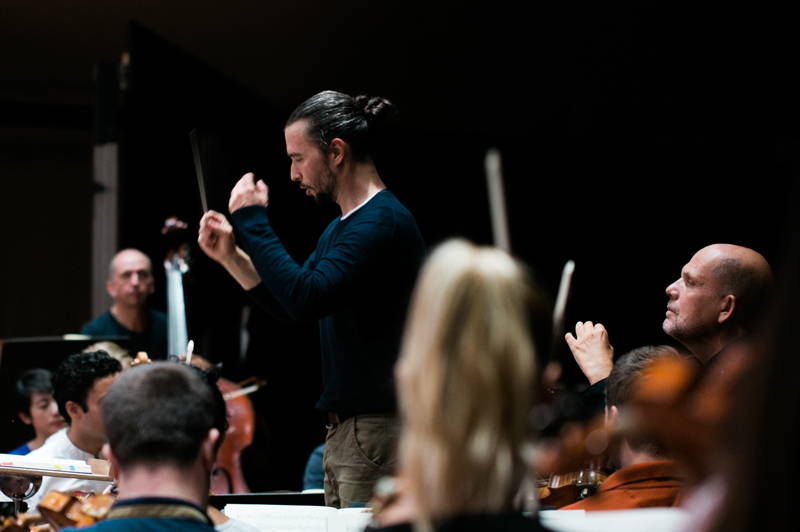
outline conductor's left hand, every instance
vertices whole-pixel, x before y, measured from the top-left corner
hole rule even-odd
[[[268,188],[262,179],[255,182],[255,177],[253,173],[249,172],[244,175],[236,184],[232,189],[229,201],[229,212],[232,213],[241,208],[249,206],[268,206]]]

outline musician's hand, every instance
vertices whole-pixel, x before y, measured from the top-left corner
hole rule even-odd
[[[567,333],[565,339],[578,365],[591,384],[595,383],[608,377],[613,367],[613,348],[609,343],[607,331],[601,323],[594,325],[591,321],[576,323],[575,334]]]
[[[255,182],[255,177],[253,173],[247,173],[238,181],[232,190],[229,202],[229,212],[232,213],[241,208],[255,205],[264,206],[268,206],[268,188],[262,179]]]
[[[222,214],[214,211],[209,211],[201,218],[198,239],[198,243],[203,251],[211,258],[221,264],[245,290],[250,290],[260,283],[261,279],[248,255],[236,245],[232,226]]]
[[[232,227],[224,215],[212,210],[205,213],[200,222],[198,238],[198,243],[202,250],[212,259],[222,264],[231,259],[236,254],[236,246]]]

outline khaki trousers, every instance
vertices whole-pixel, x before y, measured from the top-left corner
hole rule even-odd
[[[399,431],[399,423],[395,415],[361,415],[346,419],[342,423],[329,426],[326,438],[323,459],[325,500],[326,505],[341,508],[353,506],[365,506],[372,496],[375,483],[382,477],[393,474],[396,463],[396,450]]]

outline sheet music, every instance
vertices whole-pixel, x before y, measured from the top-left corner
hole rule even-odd
[[[272,505],[260,504],[227,504],[222,511],[225,515],[251,525],[263,531],[273,531],[278,530],[294,532],[362,532],[371,519],[371,512],[362,508],[354,508],[336,509],[331,507],[319,506]]]
[[[689,513],[679,508],[639,508],[627,510],[597,511],[573,513],[569,510],[558,510],[542,511],[538,514],[543,525],[556,532],[679,532],[683,531],[688,521]]]

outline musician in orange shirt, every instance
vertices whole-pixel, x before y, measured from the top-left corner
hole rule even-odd
[[[616,510],[647,507],[674,506],[685,483],[685,475],[677,462],[666,457],[663,449],[652,438],[630,435],[621,440],[617,446],[615,459],[621,467],[601,484],[596,494],[560,509],[607,510]],[[626,413],[625,404],[632,396],[633,390],[648,378],[647,371],[653,362],[667,357],[684,358],[673,347],[664,345],[640,347],[620,357],[615,363],[606,383],[606,419],[611,431]]]

